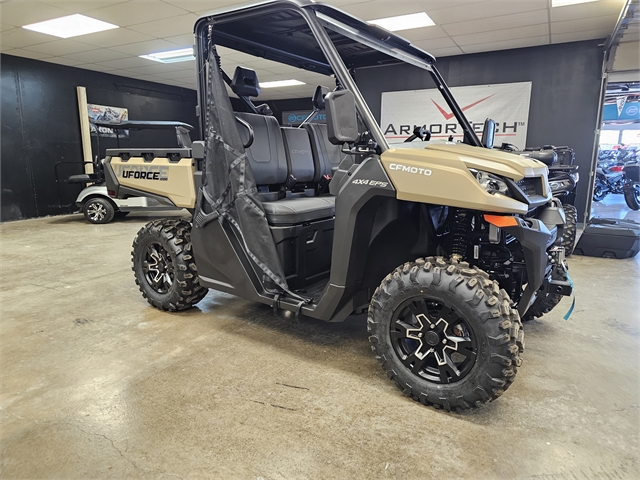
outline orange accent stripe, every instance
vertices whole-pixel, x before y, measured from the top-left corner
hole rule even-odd
[[[510,216],[491,215],[485,214],[484,217],[485,221],[497,227],[502,228],[506,227],[517,226],[518,224],[516,217]]]

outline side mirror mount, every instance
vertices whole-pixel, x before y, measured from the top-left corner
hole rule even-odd
[[[331,143],[335,145],[340,145],[355,142],[358,138],[358,128],[355,103],[355,98],[352,92],[348,90],[339,90],[328,93],[325,98],[325,107],[327,119],[327,128],[328,138]]]
[[[489,118],[487,118],[484,123],[484,127],[481,141],[483,146],[490,149],[494,146],[495,129],[496,125],[495,121]]]

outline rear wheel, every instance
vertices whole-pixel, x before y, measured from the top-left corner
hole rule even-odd
[[[565,250],[565,256],[570,256],[573,252],[575,244],[577,225],[577,210],[575,206],[571,205],[564,205],[563,208],[565,213],[566,221],[563,231],[562,245]]]
[[[630,188],[626,188],[624,191],[624,195],[625,201],[629,207],[633,210],[640,210],[640,192],[633,186]]]
[[[188,309],[202,300],[207,293],[207,289],[199,284],[196,265],[193,258],[190,233],[191,225],[183,220],[162,219],[151,222],[144,226],[138,233],[133,243],[132,260],[136,282],[143,296],[153,306],[162,310],[176,311]]]
[[[440,257],[428,257],[402,266],[386,277],[373,295],[368,314],[368,329],[373,350],[386,373],[406,395],[424,404],[448,410],[459,410],[472,408],[497,398],[510,386],[521,363],[520,353],[524,350],[524,336],[517,311],[512,308],[508,295],[484,272],[465,263],[452,263]]]
[[[115,208],[110,200],[100,197],[93,197],[84,202],[83,209],[83,213],[87,221],[94,224],[105,224],[110,222],[114,218],[115,212]]]

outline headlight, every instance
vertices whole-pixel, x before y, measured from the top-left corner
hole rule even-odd
[[[486,172],[473,169],[468,170],[474,175],[476,179],[483,188],[486,191],[491,194],[499,193],[505,195],[509,195],[509,190],[507,184],[499,177],[493,174]]]

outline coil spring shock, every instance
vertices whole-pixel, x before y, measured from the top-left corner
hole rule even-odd
[[[473,217],[469,212],[462,210],[457,210],[454,216],[451,227],[452,239],[451,256],[452,260],[459,261],[463,259],[467,256],[469,235],[471,231],[471,225]]]

